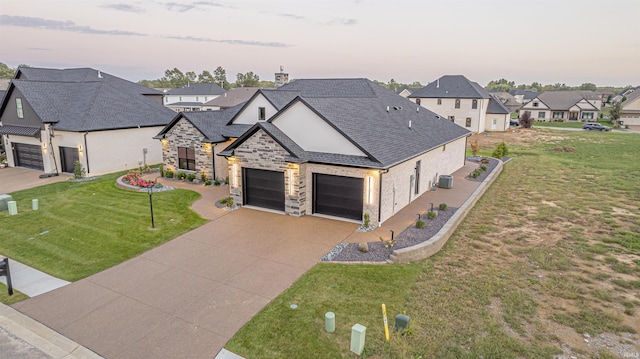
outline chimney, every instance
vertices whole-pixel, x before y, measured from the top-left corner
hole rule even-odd
[[[280,71],[279,73],[275,73],[275,84],[276,88],[277,88],[287,83],[288,83],[289,78],[289,74],[284,72],[284,67],[282,64],[280,67]]]
[[[103,78],[103,77],[100,70],[97,70],[97,74],[98,78],[101,78],[99,79]]]

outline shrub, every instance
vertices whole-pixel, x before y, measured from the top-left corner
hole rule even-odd
[[[76,160],[74,163],[74,171],[73,171],[75,180],[76,179],[80,179],[85,177],[86,175],[86,170],[85,170],[80,162],[81,161]]]
[[[164,168],[162,164],[159,167],[160,176],[163,177],[164,177]]]
[[[203,182],[207,181],[207,177],[206,173],[202,172],[200,176],[201,181]]]
[[[229,196],[229,197],[224,198],[220,200],[221,205],[222,204],[226,204],[227,207],[230,208],[233,206],[234,200],[233,202],[233,197]]]
[[[417,220],[415,225],[416,227],[416,228],[420,229],[424,228],[426,223],[422,219],[418,219],[420,220]]]
[[[435,219],[437,216],[437,212],[433,211],[429,211],[428,213],[427,211],[427,218],[430,219]]]
[[[363,223],[365,228],[368,228],[370,225],[370,215],[367,213],[365,213],[364,216],[364,221]]]
[[[191,173],[186,176],[188,177],[186,177],[189,182],[193,182],[195,180],[196,176],[195,174]]]
[[[531,117],[531,112],[529,111],[523,111],[525,112],[521,114],[519,119],[519,123],[522,128],[531,128],[533,121],[533,119]]]
[[[507,156],[509,152],[507,147],[505,143],[503,142],[499,143],[496,148],[492,154],[492,157],[500,159],[502,159],[503,156]]]
[[[480,149],[480,146],[478,141],[477,139],[469,146],[471,147],[471,151],[473,156],[476,156]]]
[[[483,164],[487,164],[491,161],[486,157],[484,157],[481,159],[481,163]]]
[[[186,173],[184,172],[178,172],[177,174],[177,178],[184,181],[186,178]]]
[[[485,165],[481,165],[480,168],[482,171],[486,171],[487,170],[487,166]]]
[[[167,178],[173,178],[174,176],[174,172],[172,170],[168,170],[164,172],[164,176]]]
[[[207,180],[205,180],[204,183],[205,186],[209,186],[211,185],[211,181]]]
[[[220,186],[221,184],[220,180],[219,179],[215,179],[214,184],[216,186]]]
[[[439,205],[439,210],[442,211],[446,210],[448,207],[446,203],[442,203],[440,204]]]

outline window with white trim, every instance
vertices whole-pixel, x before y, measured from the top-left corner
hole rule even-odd
[[[564,115],[564,112],[560,111],[554,111],[552,115],[553,118],[556,119],[563,119]]]
[[[460,99],[456,99],[455,102],[455,108],[458,109],[460,108],[460,104],[461,100]]]
[[[538,118],[543,119],[546,117],[546,112],[542,111],[541,110],[538,114]]]
[[[472,102],[472,109],[477,109],[478,105],[478,101],[477,99],[473,99]]]
[[[266,117],[266,108],[264,107],[259,107],[258,110],[258,116],[259,114],[258,120],[261,121],[265,121]]]
[[[20,119],[24,118],[23,108],[21,98],[17,98],[15,99],[16,103],[17,115]]]
[[[584,112],[583,111],[581,119],[582,118],[583,119],[594,119],[594,113],[592,112]]]

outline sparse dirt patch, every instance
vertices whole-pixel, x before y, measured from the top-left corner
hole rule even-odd
[[[553,151],[558,152],[564,152],[571,153],[576,151],[576,149],[572,147],[557,147],[553,149],[555,150]]]

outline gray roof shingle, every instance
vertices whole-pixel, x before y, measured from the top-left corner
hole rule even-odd
[[[546,91],[541,94],[537,97],[541,102],[548,106],[550,110],[562,110],[566,111],[568,110],[577,103],[586,98],[589,94],[582,91]],[[597,110],[592,103],[593,110]]]
[[[485,89],[475,82],[470,81],[464,75],[445,75],[424,87],[413,91],[409,98],[490,98],[489,94]]]
[[[507,108],[499,101],[492,97],[489,101],[486,113],[495,114],[509,114],[511,111]]]
[[[216,106],[222,108],[226,108],[234,106],[241,103],[245,102],[251,98],[258,89],[259,88],[253,87],[242,87],[238,88],[232,88],[225,94],[218,97],[205,103],[203,106]]]
[[[103,73],[98,78],[98,71],[91,69],[77,69],[65,70],[30,68],[20,68],[16,78],[12,82],[10,89],[14,88],[21,92],[25,99],[44,123],[54,123],[56,129],[82,132],[87,131],[120,129],[166,125],[176,113],[145,96],[151,94],[162,94],[155,90]]]
[[[367,157],[349,156],[308,152],[303,155],[296,152],[296,157],[327,163],[382,168],[388,168],[396,164],[470,134],[470,131],[445,119],[426,109],[421,108],[412,102],[366,79],[322,79],[318,80],[297,80],[276,90],[262,92],[270,101],[273,96],[292,97],[295,101],[288,100],[287,104],[302,101],[365,153]],[[228,148],[230,152],[242,142],[243,136]],[[278,113],[268,121],[277,124]],[[267,130],[271,129],[267,126],[262,126]],[[277,130],[270,130],[274,135]]]

